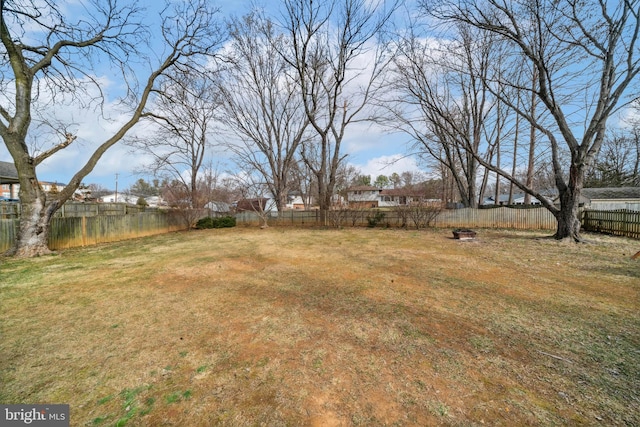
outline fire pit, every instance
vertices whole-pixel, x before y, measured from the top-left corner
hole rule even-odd
[[[475,239],[476,235],[476,232],[470,229],[457,229],[453,231],[453,234],[455,239],[464,240],[470,240]]]

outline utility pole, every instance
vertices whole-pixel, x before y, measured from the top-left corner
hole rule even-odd
[[[115,176],[115,203],[119,202],[118,201],[118,173],[116,173]]]

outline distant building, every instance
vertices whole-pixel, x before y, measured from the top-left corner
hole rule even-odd
[[[210,215],[221,215],[228,214],[231,210],[231,204],[219,201],[213,201],[205,204],[205,209],[209,210]]]
[[[19,184],[17,171],[13,163],[0,161],[0,196],[6,199],[18,199]]]
[[[13,163],[0,161],[0,196],[5,199],[18,199],[20,186],[19,183],[17,170]],[[40,185],[45,192],[58,192],[62,190],[66,187],[66,184],[58,182],[43,181],[39,181]]]
[[[136,204],[140,197],[135,195],[119,193],[114,193],[103,196],[98,200],[104,203],[117,203]]]
[[[626,209],[640,211],[640,187],[619,187],[615,188],[583,188],[581,195],[581,202],[585,208],[596,210],[613,210]]]
[[[349,208],[374,208],[385,207],[408,206],[415,205],[419,203],[440,203],[442,200],[429,198],[427,192],[423,189],[413,186],[403,188],[387,189],[383,189],[373,186],[363,186],[358,186],[347,188],[347,197]]]
[[[250,199],[243,199],[237,202],[236,207],[237,212],[249,211],[258,212],[266,212],[277,211],[276,207],[275,200],[268,198],[254,198]]]
[[[482,204],[486,206],[489,205],[505,205],[503,206],[512,205],[524,205],[525,195],[524,193],[517,193],[512,196],[511,204],[509,201],[509,194],[501,194],[496,202],[494,195],[485,198]],[[541,205],[541,202],[535,197],[531,196],[531,205]]]

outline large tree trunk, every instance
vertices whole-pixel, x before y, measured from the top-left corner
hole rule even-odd
[[[51,251],[48,246],[48,241],[50,221],[49,209],[42,205],[41,201],[38,200],[29,205],[22,203],[22,211],[19,223],[19,233],[14,247],[9,253],[18,257],[31,257],[49,254]]]
[[[327,226],[329,223],[329,211],[331,203],[331,196],[328,191],[325,185],[320,185],[318,197],[319,215],[320,226]]]
[[[581,222],[579,216],[578,205],[579,207],[578,201],[569,197],[567,200],[560,202],[564,204],[556,216],[557,222],[557,230],[554,237],[559,240],[569,238],[577,242],[583,241],[580,234]]]
[[[556,215],[557,223],[558,221],[557,230],[554,236],[558,240],[570,238],[578,243],[583,240],[580,235],[581,222],[579,216],[579,206],[581,191],[583,186],[584,172],[581,168],[576,167],[572,165],[570,169],[570,177],[568,185],[560,190],[559,194],[560,208]]]
[[[21,213],[19,221],[19,231],[15,242],[13,248],[8,251],[8,254],[18,257],[31,257],[45,255],[51,253],[48,244],[49,231],[51,218],[58,208],[59,204],[58,200],[47,202],[46,194],[39,185],[34,173],[32,179],[27,180],[28,186],[21,181],[20,193],[21,207]]]

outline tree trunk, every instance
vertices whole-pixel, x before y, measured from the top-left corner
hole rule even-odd
[[[319,197],[318,201],[319,209],[319,218],[321,226],[325,226],[329,225],[329,211],[331,204],[331,196],[328,192],[326,188],[322,188],[319,192]]]
[[[536,128],[531,124],[530,131],[529,151],[526,180],[526,184],[527,188],[533,188],[534,168],[536,137]],[[530,114],[532,118],[535,118],[536,102],[536,95],[535,95],[537,75],[537,70],[534,66],[532,80],[531,103],[531,107]],[[532,201],[531,195],[529,193],[525,193],[524,200],[524,205],[530,205]]]
[[[7,253],[18,257],[31,257],[44,255],[52,253],[48,245],[49,230],[51,217],[57,210],[58,204],[57,200],[52,203],[46,203],[46,196],[35,180],[37,187],[23,191],[23,185],[20,190],[21,208],[21,214],[19,222],[19,230],[16,241],[13,248]]]
[[[18,257],[32,257],[52,253],[48,247],[49,221],[47,217],[45,208],[37,202],[28,208],[23,203],[21,217],[19,223],[19,233],[14,247],[9,253]]]
[[[556,232],[554,236],[558,240],[570,238],[576,242],[584,241],[580,235],[581,222],[579,216],[579,206],[581,191],[583,186],[584,170],[572,165],[570,171],[569,183],[564,189],[560,189],[559,195],[560,205],[560,210],[557,212],[556,217],[558,223]]]
[[[573,200],[563,203],[569,203],[562,206],[556,217],[557,221],[557,230],[553,238],[560,240],[570,238],[576,242],[581,242],[583,240],[580,234],[581,222],[578,215],[578,202]]]

